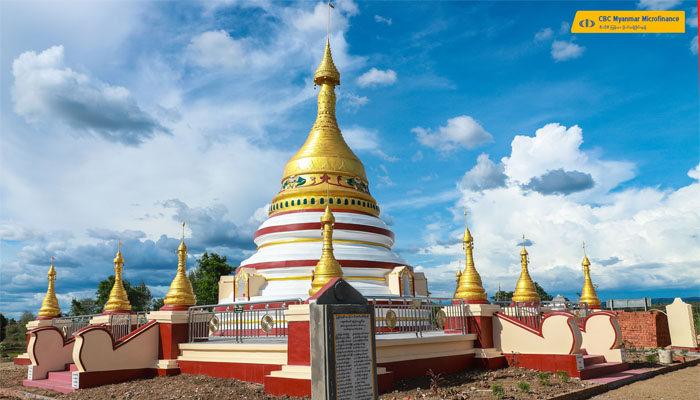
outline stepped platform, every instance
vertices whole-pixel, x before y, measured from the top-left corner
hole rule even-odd
[[[23,386],[43,388],[44,389],[54,390],[63,393],[70,393],[78,389],[72,387],[72,372],[73,372],[78,370],[75,364],[69,364],[64,371],[53,371],[48,373],[48,379],[33,380],[27,379],[23,380]]]

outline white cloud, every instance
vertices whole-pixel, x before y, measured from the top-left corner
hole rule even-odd
[[[698,55],[698,35],[696,35],[691,41],[690,45],[690,49],[691,51],[694,55]]]
[[[34,123],[62,121],[76,131],[83,131],[98,135],[107,140],[133,146],[137,146],[152,138],[158,133],[168,133],[167,129],[140,107],[128,89],[120,86],[112,86],[90,76],[76,72],[64,65],[64,46],[54,46],[38,54],[33,51],[24,52],[12,62],[12,72],[15,80],[11,90],[15,113]]]
[[[496,164],[490,160],[488,154],[482,154],[477,157],[477,164],[470,170],[465,173],[460,184],[460,187],[465,190],[470,190],[477,191],[505,186],[507,177],[504,172],[504,166],[502,163]]]
[[[694,7],[691,12],[687,13],[686,21],[687,25],[693,28],[697,28],[698,26],[698,11],[697,7]]]
[[[369,103],[369,98],[365,96],[361,96],[351,93],[341,92],[338,98],[339,103],[345,106],[346,109],[351,112],[355,112],[361,107]]]
[[[357,126],[352,126],[343,130],[342,133],[347,143],[353,151],[368,152],[372,153],[388,161],[393,162],[399,159],[395,157],[389,156],[382,150],[378,132],[375,130],[365,128]]]
[[[192,62],[200,66],[209,68],[214,67],[236,68],[242,66],[246,63],[245,50],[241,41],[233,39],[225,30],[218,30],[216,31],[208,31],[195,36],[191,40],[187,48],[188,55]]]
[[[551,50],[551,54],[554,60],[558,62],[577,58],[581,57],[586,47],[584,47],[572,42],[563,41],[555,40],[552,44]]]
[[[445,152],[451,151],[461,147],[471,149],[483,144],[493,141],[493,136],[488,132],[475,120],[469,116],[464,115],[448,119],[446,126],[439,127],[437,132],[420,127],[415,127],[411,131],[417,134],[417,138],[420,143],[426,146]]]
[[[694,181],[676,190],[665,190],[657,188],[632,188],[612,191],[615,181],[619,182],[620,167],[625,166],[626,174],[630,174],[634,166],[622,161],[602,161],[578,149],[582,139],[579,127],[565,128],[557,124],[550,124],[538,130],[534,138],[517,137],[513,140],[511,156],[504,159],[507,185],[474,192],[468,185],[460,185],[461,199],[456,203],[454,236],[458,235],[462,223],[461,209],[470,209],[470,228],[476,242],[475,262],[485,284],[492,294],[500,282],[505,290],[512,290],[520,271],[517,242],[522,232],[534,243],[529,249],[531,260],[530,275],[550,292],[580,292],[582,277],[579,266],[582,258],[581,241],[585,239],[589,257],[594,259],[592,270],[593,281],[604,291],[633,287],[637,290],[657,288],[684,288],[700,286],[700,211],[697,207],[697,200],[700,196],[700,164],[687,173]],[[525,190],[517,183],[554,166],[573,166],[607,182],[607,190],[599,192],[596,197],[553,196]],[[458,243],[440,242],[432,236],[430,227],[426,227],[427,244],[419,253],[459,257],[464,252]],[[452,263],[423,269],[431,283],[431,290],[448,292],[454,288],[454,281],[444,274],[444,269],[455,270],[456,266]],[[482,155],[477,165],[488,165],[487,158]],[[603,178],[609,173],[619,178]]]
[[[360,87],[377,86],[381,85],[385,86],[394,84],[396,82],[397,78],[396,72],[390,69],[386,70],[379,70],[373,67],[371,69],[360,76],[357,80],[357,82]]]
[[[641,0],[637,3],[637,7],[649,10],[667,10],[677,6],[682,3],[682,0]]]
[[[559,33],[560,34],[565,34],[570,33],[571,26],[569,22],[565,21],[563,21],[560,26]]]
[[[392,24],[392,19],[390,18],[386,18],[379,15],[375,15],[374,18],[376,23],[384,23],[387,25],[391,26]]]
[[[535,41],[541,41],[548,40],[552,38],[554,33],[552,29],[548,27],[549,28],[544,28],[539,31],[535,33]]]

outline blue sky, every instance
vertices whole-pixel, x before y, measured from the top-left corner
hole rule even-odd
[[[341,77],[337,115],[343,135],[367,167],[371,191],[397,238],[395,250],[428,277],[432,293],[450,296],[462,255],[463,209],[467,208],[475,242],[475,262],[490,295],[498,286],[511,291],[519,274],[519,238],[524,233],[530,242],[531,275],[549,291],[574,298],[582,283],[580,242],[584,239],[601,298],[693,296],[700,294],[700,134],[696,3],[673,0],[644,0],[636,2],[338,2],[332,13],[331,46]],[[302,145],[314,120],[316,105],[312,74],[320,59],[326,34],[326,8],[322,2],[25,2],[1,2],[0,101],[0,312],[13,316],[41,307],[50,257],[55,255],[60,306],[67,311],[72,297],[92,296],[98,282],[112,273],[117,237],[124,243],[125,277],[133,282],[144,280],[156,296],[164,295],[176,269],[180,222],[186,219],[190,264],[204,251],[223,253],[235,264],[253,252],[252,234],[266,216],[265,207],[278,190],[285,161]],[[688,21],[685,34],[571,34],[569,25],[579,9],[596,10],[672,9],[685,11]]]

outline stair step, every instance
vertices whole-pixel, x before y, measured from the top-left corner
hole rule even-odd
[[[72,380],[72,372],[70,371],[55,371],[53,372],[49,372],[48,375],[48,379],[49,381],[60,382],[64,383],[71,384]]]
[[[77,366],[73,363],[72,362],[69,366],[68,370],[72,372],[74,372],[78,371],[78,370]]]
[[[606,361],[604,356],[600,355],[585,355],[583,356],[584,362],[584,366],[589,366],[597,364],[605,363]]]
[[[63,393],[70,393],[78,389],[72,388],[71,383],[67,383],[49,380],[50,379],[34,380],[30,380],[26,379],[22,381],[24,386],[36,387],[45,389],[54,390]]]
[[[629,369],[628,363],[624,362],[607,362],[603,363],[586,366],[583,370],[579,371],[581,379],[589,379],[620,372]]]

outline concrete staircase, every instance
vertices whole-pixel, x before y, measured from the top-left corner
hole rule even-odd
[[[601,355],[588,355],[583,355],[584,363],[584,369],[579,371],[581,380],[591,379],[624,371],[629,369],[629,364],[625,362],[606,362],[605,357]]]
[[[23,380],[23,386],[28,386],[54,390],[63,393],[69,393],[78,390],[72,387],[72,372],[77,370],[76,364],[67,364],[65,370],[49,372],[47,379],[33,380],[27,379]]]

